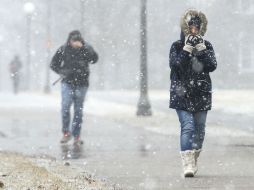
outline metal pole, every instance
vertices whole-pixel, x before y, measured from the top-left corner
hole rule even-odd
[[[139,98],[137,114],[139,116],[151,116],[152,114],[151,107],[150,103],[148,99],[148,90],[147,67],[147,29],[146,31],[147,25],[147,10],[146,8],[147,0],[141,0],[141,15],[140,32],[141,42],[140,46],[141,50],[141,54],[140,73],[140,98]]]
[[[51,0],[48,0],[47,3],[47,27],[46,25],[47,29],[47,49],[46,58],[47,56],[46,61],[46,82],[44,90],[45,93],[50,93],[50,68],[51,52],[51,29],[50,25],[51,19]]]
[[[104,57],[105,51],[102,50],[105,48],[104,42],[104,38],[101,38],[102,35],[103,37],[102,33],[106,31],[105,24],[105,19],[107,15],[105,14],[107,14],[104,10],[104,1],[96,0],[96,4],[97,6],[99,11],[97,11],[98,18],[99,24],[99,36],[100,42],[104,48],[101,49],[100,54],[100,63],[103,63],[98,65],[98,89],[103,90],[105,89],[105,77],[104,73],[105,67],[104,69],[104,64],[103,64],[105,60]]]
[[[80,12],[81,16],[80,14],[81,18],[80,21],[80,25],[81,33],[84,34],[84,19],[85,5],[85,0],[80,0]]]
[[[26,39],[27,37],[26,44],[26,57],[27,65],[26,70],[27,68],[26,73],[26,82],[27,82],[26,86],[27,90],[30,90],[30,72],[31,68],[30,70],[31,64],[31,55],[30,53],[31,49],[30,51],[31,45],[30,43],[31,39],[31,16],[29,13],[27,16],[27,35]]]

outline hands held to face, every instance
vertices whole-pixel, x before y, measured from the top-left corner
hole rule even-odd
[[[183,49],[184,50],[190,53],[195,49],[198,51],[202,51],[202,50],[206,49],[206,47],[204,43],[204,41],[201,35],[197,35],[189,34],[189,35],[185,37],[185,45]]]
[[[76,39],[76,41],[72,40],[71,39],[70,44],[73,48],[81,48],[83,45],[81,41],[77,41]]]
[[[188,35],[185,40],[185,43],[194,47],[198,44],[200,43],[204,43],[202,42],[204,41],[200,35]]]

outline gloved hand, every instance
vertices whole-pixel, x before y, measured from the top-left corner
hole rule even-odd
[[[188,51],[186,52],[192,53],[193,50],[195,45],[195,41],[196,37],[193,35],[189,34],[189,35],[185,37],[185,44],[183,48],[183,50]]]
[[[198,51],[202,51],[202,50],[206,49],[206,45],[205,47],[204,41],[201,35],[196,35],[195,38],[196,36],[194,45],[196,50]]]
[[[71,74],[71,69],[62,69],[62,71],[61,69],[59,73],[62,78],[66,78],[67,76]]]

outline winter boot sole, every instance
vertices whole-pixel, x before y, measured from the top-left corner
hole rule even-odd
[[[189,178],[190,177],[194,177],[194,173],[186,173],[185,172],[184,177]]]

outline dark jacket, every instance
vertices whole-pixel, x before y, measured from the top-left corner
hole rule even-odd
[[[92,63],[96,63],[98,60],[98,56],[97,54],[92,47],[85,42],[82,41],[83,45],[83,47],[81,48],[75,49],[71,47],[68,42],[70,40],[68,39],[67,43],[59,48],[53,57],[53,58],[50,65],[51,69],[62,76],[63,78],[62,82],[65,82],[72,85],[77,86],[89,86],[89,73],[90,75],[89,64]]]
[[[11,62],[9,66],[10,73],[14,76],[17,76],[18,75],[20,70],[21,70],[22,66],[22,64],[18,56],[15,56],[15,57]]]
[[[171,70],[170,77],[171,81],[170,94],[170,108],[183,110],[193,112],[203,111],[211,109],[212,99],[212,85],[209,73],[215,70],[217,66],[215,55],[213,48],[210,42],[205,41],[206,49],[200,52],[195,52],[191,54],[183,50],[184,44],[184,40],[182,36],[182,39],[177,41],[172,44],[169,57],[170,61],[169,62]]]

